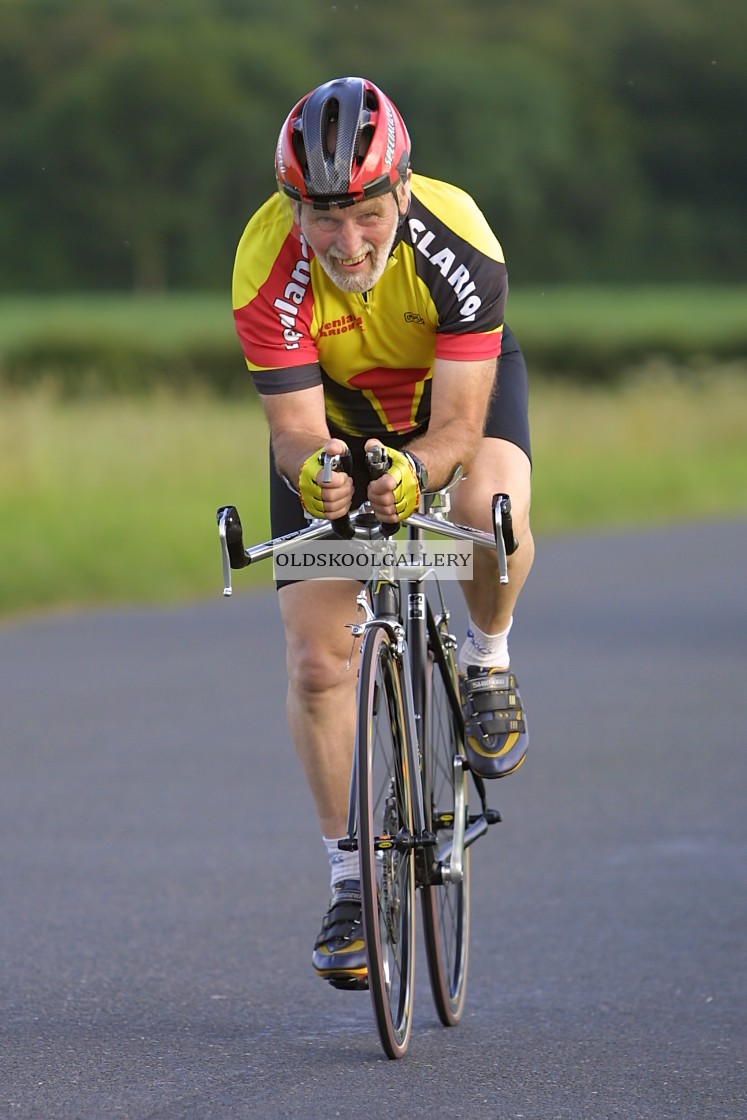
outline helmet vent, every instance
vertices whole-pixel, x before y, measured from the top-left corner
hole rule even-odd
[[[337,141],[337,128],[331,128],[334,124],[336,127],[339,117],[339,101],[331,99],[325,103],[320,122],[321,142],[325,152],[329,156],[334,158]]]
[[[298,129],[294,129],[291,135],[291,140],[294,153],[306,177],[308,174],[308,163],[303,135]]]
[[[362,164],[365,158],[374,137],[375,130],[373,124],[366,124],[360,131],[358,140],[356,157],[359,164]]]

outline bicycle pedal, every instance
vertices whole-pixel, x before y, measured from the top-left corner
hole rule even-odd
[[[489,826],[490,825],[501,822],[503,818],[498,810],[492,809],[486,809],[483,814]]]
[[[403,829],[395,835],[383,834],[375,838],[374,843],[374,850],[378,852],[383,851],[389,851],[393,849],[400,851],[405,851],[420,846],[421,840],[408,831]]]
[[[334,988],[338,990],[353,991],[365,991],[369,989],[369,985],[367,976],[363,977],[357,976],[334,976],[329,978],[328,983]]]
[[[358,842],[357,838],[353,838],[345,837],[346,838],[339,839],[337,845],[338,849],[344,851],[349,852],[358,851]]]

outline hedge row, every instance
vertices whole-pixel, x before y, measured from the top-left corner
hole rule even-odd
[[[128,342],[56,342],[51,339],[21,348],[0,358],[0,382],[11,387],[27,387],[48,382],[65,396],[116,394],[142,394],[165,388],[187,391],[197,388],[224,396],[252,395],[253,389],[236,343],[230,337],[227,343],[197,346],[176,351]],[[529,339],[523,344],[531,374],[593,384],[611,383],[656,358],[679,368],[696,368],[744,358],[747,353],[747,337],[742,344],[736,339],[725,340],[723,346],[694,349],[674,340],[632,340],[625,344],[588,340],[561,340],[551,345]]]
[[[68,394],[103,393],[142,393],[161,386],[184,388],[199,386],[225,396],[252,392],[231,318],[230,305],[224,294],[182,292],[156,296],[81,295],[0,298],[0,383],[23,386],[50,380]],[[531,372],[585,382],[609,382],[656,357],[678,367],[735,361],[747,356],[747,286],[610,286],[511,289],[507,319],[524,349]]]
[[[48,340],[20,348],[0,358],[0,381],[11,387],[29,387],[43,382],[52,384],[66,396],[114,394],[142,394],[165,388],[187,390],[198,388],[225,396],[234,396],[253,391],[238,345],[229,338],[228,343],[185,348],[177,351],[129,342],[81,342]]]

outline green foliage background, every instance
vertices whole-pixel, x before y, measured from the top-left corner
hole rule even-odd
[[[747,269],[744,169],[747,164],[747,5],[726,0],[432,0],[0,0],[0,539],[0,616],[32,609],[219,593],[215,506],[237,500],[253,541],[266,534],[266,430],[252,397],[231,319],[229,280],[236,243],[250,214],[273,191],[273,151],[284,116],[305,91],[336,74],[365,73],[390,93],[409,122],[417,171],[454,181],[475,195],[505,248],[511,282],[509,316],[530,362],[535,459],[534,516],[537,533],[674,518],[745,516]]]
[[[298,97],[322,80],[343,73],[365,73],[391,93],[409,123],[418,171],[456,181],[477,197],[504,245],[513,282],[646,281],[727,282],[746,279],[744,183],[747,106],[747,6],[725,0],[504,0],[282,0],[0,0],[0,291],[226,289],[234,247],[248,216],[273,189],[272,156],[281,120]]]

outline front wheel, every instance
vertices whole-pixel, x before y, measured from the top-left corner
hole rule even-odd
[[[407,845],[412,837],[412,804],[400,667],[389,633],[382,627],[374,627],[367,634],[362,653],[358,697],[358,721],[356,745],[362,909],[371,996],[382,1045],[389,1058],[400,1058],[407,1049],[411,1030],[415,945],[415,881],[413,847]]]
[[[428,650],[423,761],[424,804],[426,825],[437,837],[436,852],[446,852],[453,839],[455,813],[459,804],[466,817],[467,807],[467,775],[454,765],[454,757],[463,754],[461,709],[459,704],[457,675],[452,646],[445,624],[436,621],[428,605]],[[470,875],[469,850],[463,850],[463,876],[459,882],[443,881],[424,886],[421,899],[427,962],[435,1006],[441,1022],[447,1026],[456,1025],[462,1017],[466,992],[470,920]]]

